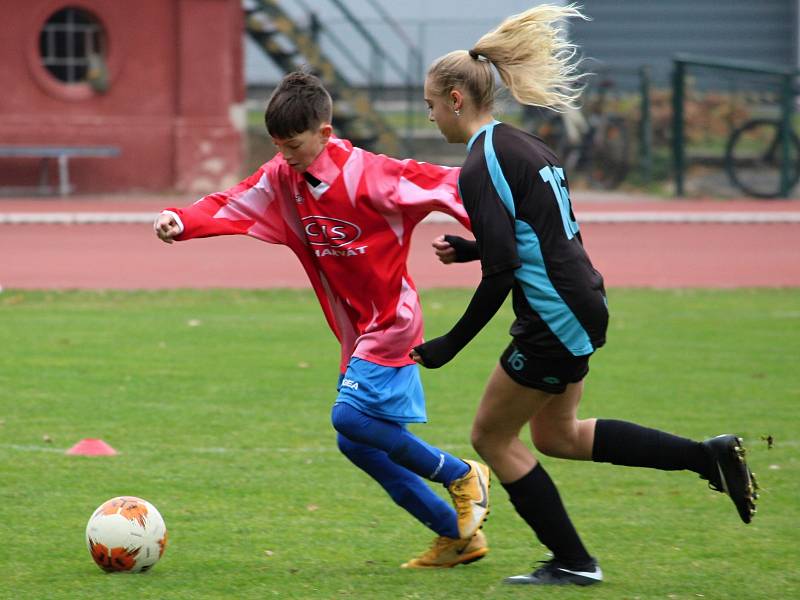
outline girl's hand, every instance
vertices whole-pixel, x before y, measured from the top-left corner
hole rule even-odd
[[[421,356],[419,354],[416,350],[412,350],[408,356],[418,364],[422,366],[425,366]]]
[[[450,243],[446,241],[444,235],[443,235],[436,238],[432,243],[435,253],[442,264],[450,264],[456,261],[456,251]]]

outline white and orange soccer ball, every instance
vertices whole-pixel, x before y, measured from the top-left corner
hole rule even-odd
[[[163,554],[167,543],[167,532],[165,522],[155,506],[143,499],[131,496],[123,496],[110,499],[96,509],[89,520],[86,529],[86,542],[93,559],[100,568],[108,572],[143,572],[153,567]]]

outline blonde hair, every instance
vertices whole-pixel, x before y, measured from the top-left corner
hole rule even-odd
[[[543,4],[507,18],[497,28],[481,37],[470,51],[460,50],[448,53],[434,62],[428,70],[429,85],[433,94],[442,95],[457,87],[463,87],[480,109],[491,109],[494,101],[495,87],[491,65],[495,66],[503,82],[517,102],[559,110],[577,107],[582,88],[581,81],[584,76],[579,71],[580,61],[577,57],[577,47],[566,38],[563,28],[564,21],[572,17],[589,20],[574,3],[564,6]]]

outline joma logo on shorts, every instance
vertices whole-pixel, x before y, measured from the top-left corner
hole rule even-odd
[[[354,390],[358,390],[358,383],[359,382],[349,379],[344,378],[342,382],[342,387],[346,387]]]
[[[312,245],[320,246],[339,247],[347,245],[353,242],[359,238],[361,234],[360,228],[355,224],[342,220],[328,217],[311,215],[302,219],[305,232],[307,238]]]

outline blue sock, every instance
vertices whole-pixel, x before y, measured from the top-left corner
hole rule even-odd
[[[438,535],[453,538],[459,538],[456,513],[453,508],[436,494],[421,478],[405,468],[393,462],[384,451],[352,441],[338,433],[337,440],[339,449],[351,462],[363,470],[381,485],[395,502]]]
[[[464,461],[426,443],[399,424],[372,417],[343,402],[334,403],[332,411],[332,421],[335,429],[349,439],[384,451],[392,461],[410,470],[421,477],[447,485],[466,474],[469,468]]]

